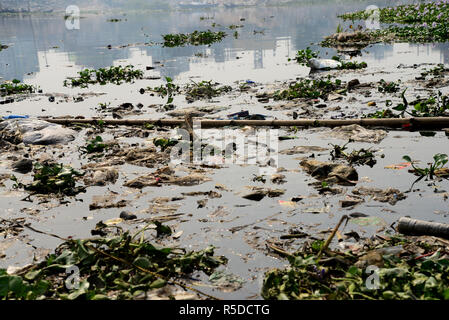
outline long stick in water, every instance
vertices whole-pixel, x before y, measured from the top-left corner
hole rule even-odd
[[[342,216],[336,227],[334,229],[331,234],[326,241],[319,252],[316,262],[318,263],[320,259],[322,254],[328,247],[330,243],[331,242],[340,226],[343,222],[343,221],[348,219],[348,217],[349,216],[346,215]]]

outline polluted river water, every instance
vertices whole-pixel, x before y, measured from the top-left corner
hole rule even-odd
[[[383,109],[389,99],[394,106],[402,101],[401,93],[405,88],[408,100],[440,91],[445,95],[449,94],[448,74],[433,87],[427,87],[415,80],[421,73],[440,64],[449,65],[449,43],[415,44],[411,43],[375,44],[364,47],[354,60],[367,62],[367,69],[328,71],[311,74],[312,78],[334,76],[346,83],[356,78],[360,83],[375,83],[376,87],[362,87],[347,94],[299,108],[286,101],[264,100],[264,94],[285,88],[292,82],[309,75],[310,69],[295,62],[296,52],[307,47],[320,52],[321,58],[332,58],[338,51],[318,45],[323,38],[334,33],[340,23],[346,28],[350,23],[341,21],[336,14],[365,9],[369,4],[381,7],[393,5],[391,1],[326,1],[282,6],[155,12],[81,13],[80,30],[67,30],[62,14],[32,14],[0,15],[0,43],[9,46],[0,52],[0,80],[18,80],[43,90],[32,94],[16,97],[14,102],[2,104],[0,116],[27,115],[31,117],[83,117],[87,118],[160,119],[183,118],[183,109],[195,107],[204,119],[227,119],[227,115],[247,110],[252,114],[263,114],[267,119],[318,118],[359,118],[365,114]],[[348,150],[369,149],[375,154],[376,163],[373,167],[357,165],[358,181],[356,185],[337,186],[342,190],[321,194],[316,180],[299,165],[305,160],[331,161],[333,145],[344,145],[350,137],[337,136],[332,128],[275,128],[278,137],[294,136],[294,139],[279,139],[276,167],[280,180],[270,179],[270,175],[261,176],[260,166],[249,161],[243,164],[230,163],[216,166],[182,164],[173,167],[177,175],[184,176],[195,172],[207,177],[204,182],[187,186],[166,184],[135,189],[123,185],[139,176],[151,174],[168,163],[139,165],[127,154],[114,166],[119,176],[115,182],[100,186],[89,186],[84,193],[62,199],[26,198],[29,192],[13,188],[14,181],[5,178],[0,181],[0,219],[23,218],[35,228],[65,237],[88,238],[98,222],[118,218],[123,210],[135,214],[138,219],[118,222],[121,227],[135,231],[146,225],[145,219],[156,216],[179,215],[166,222],[177,237],[163,240],[170,245],[197,251],[214,244],[216,254],[228,257],[228,263],[220,268],[229,276],[220,286],[201,273],[194,273],[189,280],[204,292],[223,299],[260,299],[264,273],[271,268],[283,268],[289,263],[266,248],[267,241],[290,248],[298,248],[304,239],[279,240],[281,236],[297,229],[315,239],[325,239],[343,215],[365,216],[372,219],[349,221],[345,228],[367,238],[388,228],[402,216],[429,221],[448,223],[448,179],[433,182],[425,179],[413,184],[417,177],[408,172],[410,165],[400,166],[407,154],[424,168],[436,153],[448,153],[449,141],[444,131],[437,131],[431,136],[418,131],[388,130],[380,141],[356,141],[348,144]],[[117,155],[111,154],[92,160],[78,149],[99,134],[105,140],[120,145],[119,151],[154,147],[154,138],[170,136],[168,128],[156,127],[149,129],[106,125],[102,128],[78,127],[74,142],[59,146],[27,146],[17,150],[2,151],[0,158],[0,178],[12,174],[11,166],[25,154],[35,160],[51,158],[77,169],[90,171],[88,164],[105,162]],[[0,268],[25,265],[41,259],[60,244],[60,240],[25,229],[18,235],[9,235],[0,245]],[[95,84],[83,89],[63,86],[64,81],[86,68],[95,69],[128,65],[143,71],[143,78],[132,83],[99,85]],[[166,109],[167,98],[139,90],[166,85],[166,76],[180,87],[209,80],[233,87],[232,91],[212,98],[189,103],[181,92],[173,97],[172,107]],[[165,47],[161,45],[161,34],[184,33],[208,29],[227,32],[228,36],[221,42],[205,46]],[[373,194],[355,196],[354,188],[398,189],[392,201],[382,202]],[[262,197],[259,201],[242,198],[248,186],[283,190],[279,195]],[[380,79],[400,82],[401,92],[386,94],[376,89]],[[211,145],[222,132],[205,129],[203,134]],[[104,197],[121,206],[92,209]],[[256,128],[245,127],[233,129],[251,140]],[[143,106],[130,112],[114,108],[128,103]],[[21,182],[32,181],[32,175],[13,172]],[[241,84],[248,84],[249,90],[241,90]],[[396,199],[400,192],[405,198]],[[350,205],[342,204],[350,198]]]

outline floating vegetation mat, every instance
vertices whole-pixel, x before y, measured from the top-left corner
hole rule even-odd
[[[69,166],[65,166],[62,164],[44,164],[36,163],[34,166],[34,175],[33,182],[26,184],[20,183],[15,176],[11,176],[11,178],[15,183],[13,187],[17,189],[22,189],[32,192],[32,194],[62,194],[70,196],[85,191],[85,188],[81,186],[76,186],[76,178],[84,175]]]
[[[449,38],[449,2],[446,0],[441,1],[417,4],[402,5],[394,7],[381,8],[376,11],[369,10],[343,14],[338,16],[344,20],[349,20],[354,21],[359,20],[378,19],[382,23],[389,24],[386,28],[375,30],[359,30],[351,33],[341,32],[340,28],[335,34],[326,38],[322,43],[322,45],[329,47],[345,44],[358,43],[397,42],[414,42],[418,43],[435,42],[446,42]]]
[[[4,269],[0,269],[0,299],[70,299],[100,300],[113,299],[144,299],[154,289],[162,288],[169,283],[178,284],[175,279],[184,277],[195,271],[201,271],[210,276],[217,267],[228,262],[225,257],[214,256],[214,247],[210,246],[204,250],[188,252],[184,249],[158,246],[143,238],[143,229],[132,236],[129,232],[125,232],[120,228],[116,227],[117,231],[107,230],[108,236],[82,240],[67,240],[55,249],[54,253],[47,256],[44,261],[26,267],[13,273],[9,273]],[[95,230],[110,228],[100,223]],[[180,284],[185,289],[189,289],[187,285]]]
[[[114,66],[107,68],[101,68],[97,70],[93,70],[87,69],[79,72],[79,78],[70,78],[64,81],[64,86],[66,86],[86,88],[90,85],[95,84],[105,85],[111,83],[119,85],[125,82],[130,83],[137,79],[143,79],[143,72],[140,70],[134,70],[133,65],[129,65],[124,67],[120,66],[114,67]]]
[[[164,47],[176,47],[188,45],[192,45],[196,46],[201,45],[209,45],[213,43],[222,41],[227,35],[226,33],[221,31],[215,32],[209,30],[206,31],[194,31],[193,33],[187,34],[179,33],[181,34],[167,34],[162,36],[164,41],[163,44]]]
[[[288,258],[290,265],[287,269],[273,269],[266,273],[263,283],[262,296],[266,299],[294,300],[299,299],[318,299],[322,300],[357,299],[381,300],[388,299],[449,299],[449,256],[447,250],[447,241],[432,237],[409,237],[395,234],[390,236],[383,236],[373,240],[368,240],[362,245],[354,245],[352,250],[342,251],[333,251],[325,250],[320,260],[318,256],[320,251],[323,247],[323,240],[305,244],[303,248],[292,254],[271,245],[271,248]]]
[[[326,79],[304,79],[297,82],[293,84],[290,84],[288,89],[282,91],[278,91],[274,93],[274,100],[290,100],[298,98],[325,98],[330,93],[337,90],[340,93],[344,92],[345,90],[342,85],[341,80],[337,79],[334,81],[331,80],[330,76]]]

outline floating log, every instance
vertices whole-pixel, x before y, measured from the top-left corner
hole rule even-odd
[[[449,225],[447,224],[432,222],[424,221],[405,217],[401,217],[398,221],[398,225],[397,229],[400,233],[408,235],[423,235],[434,236],[449,239]]]
[[[289,127],[293,126],[302,127],[336,127],[355,124],[366,127],[377,127],[400,128],[410,126],[410,129],[421,129],[440,130],[444,128],[449,128],[449,117],[423,117],[418,118],[393,118],[373,119],[369,118],[357,119],[309,119],[287,120],[214,120],[194,118],[194,121],[199,121],[202,128],[210,128],[230,126],[256,126],[279,127]],[[62,119],[40,118],[43,120],[53,123],[64,125],[68,125],[76,123],[93,124],[97,124],[101,121],[105,125],[127,125],[131,126],[136,125],[153,124],[159,126],[179,126],[185,123],[185,119],[82,119],[68,118]]]

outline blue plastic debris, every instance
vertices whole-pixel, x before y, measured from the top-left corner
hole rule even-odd
[[[5,116],[1,117],[5,120],[14,119],[25,119],[30,117],[27,115],[23,116],[17,115],[7,115],[9,116]]]
[[[246,83],[249,84],[255,84],[255,82],[251,80],[246,80]]]

